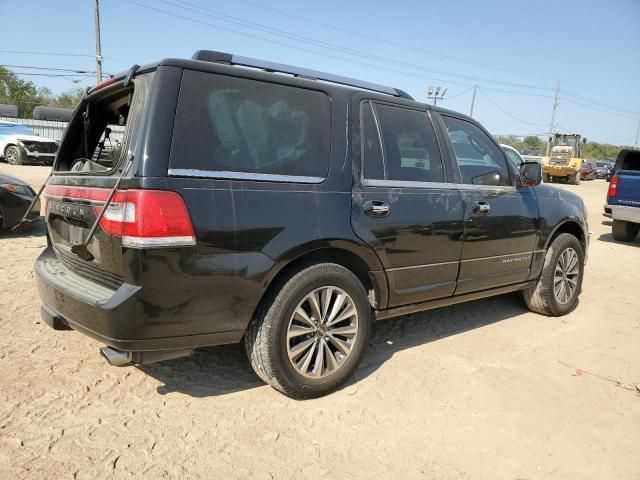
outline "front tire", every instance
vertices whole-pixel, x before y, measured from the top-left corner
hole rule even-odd
[[[640,224],[619,220],[613,220],[612,233],[614,239],[618,241],[627,242],[632,242],[637,235],[640,229]]]
[[[568,176],[568,182],[573,185],[579,185],[581,181],[580,175],[580,171]]]
[[[562,316],[573,310],[577,305],[583,279],[584,269],[584,252],[581,244],[575,236],[564,233],[554,239],[547,251],[543,268],[537,283],[534,287],[523,291],[523,296],[526,304],[531,311],[549,316]]]
[[[310,266],[298,272],[281,285],[277,291],[258,310],[245,336],[245,348],[253,368],[261,379],[289,397],[300,399],[318,397],[334,391],[352,375],[360,362],[369,339],[372,313],[364,286],[353,273],[340,265],[325,263]]]
[[[24,155],[21,149],[16,146],[12,145],[6,148],[5,153],[5,158],[9,164],[16,165],[22,165],[24,162]]]

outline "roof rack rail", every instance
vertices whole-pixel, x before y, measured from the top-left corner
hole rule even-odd
[[[350,86],[377,92],[407,99],[414,100],[411,96],[402,90],[361,80],[351,78],[299,67],[246,57],[221,52],[206,50],[197,50],[192,57],[193,60],[198,60],[207,62],[241,66],[261,69],[270,72],[276,72],[290,74],[295,76],[309,79],[318,80]]]

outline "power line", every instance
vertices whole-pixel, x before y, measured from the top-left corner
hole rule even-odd
[[[387,68],[382,66],[342,57],[309,49],[248,33],[196,19],[146,5],[133,0],[124,0],[122,1],[170,16],[219,30],[226,31],[262,41],[313,54],[346,62],[353,64],[360,65],[390,72],[418,78],[422,80],[444,82],[457,85],[470,86],[469,84],[432,77],[427,77],[413,73],[395,69]]]
[[[625,113],[636,116],[640,116],[640,112],[628,110],[628,109],[620,107],[594,99],[585,96],[579,95],[569,91],[563,90],[563,94],[568,96],[574,99],[581,102],[587,102],[601,108],[608,109],[614,109],[619,111]]]
[[[445,54],[438,52],[417,47],[413,45],[403,43],[351,30],[309,18],[294,14],[261,4],[246,0],[236,0],[247,5],[248,5],[277,13],[293,19],[300,20],[313,24],[338,31],[369,40],[372,40],[394,46],[412,50],[421,53],[436,56],[463,63],[525,76],[533,76],[549,80],[553,80],[552,78],[536,74],[532,74],[493,65],[482,63]]]
[[[445,98],[442,99],[444,100],[450,100],[456,98],[465,94],[471,91],[474,87],[475,86],[473,86],[466,89],[461,92],[454,95],[448,96]]]
[[[41,55],[56,56],[79,57],[94,57],[93,55],[85,54],[71,53],[49,52],[24,51],[11,50],[0,50],[0,53],[21,54]]]
[[[89,54],[70,53],[54,52],[30,51],[6,50],[0,50],[0,53],[13,54],[30,55],[51,56],[74,57],[86,57],[90,58],[95,59],[95,55]],[[103,56],[103,59],[108,60],[112,62],[120,63],[128,65],[133,65],[133,62],[126,60]]]
[[[609,113],[609,114],[632,119],[637,119],[639,115],[633,115],[612,110],[608,109],[600,108],[596,106],[587,104],[573,100],[573,99],[565,97],[560,97],[564,100],[573,104],[577,105],[597,111],[604,113]]]
[[[304,43],[333,51],[338,51],[361,58],[399,66],[462,79],[484,82],[526,89],[547,90],[551,88],[536,85],[524,84],[468,75],[437,69],[374,54],[315,39],[283,30],[270,27],[266,25],[250,21],[205,7],[183,0],[159,0],[163,3],[172,7],[188,11],[203,16],[214,18],[224,22],[233,24],[290,40]],[[156,9],[170,15],[178,15],[174,13]],[[153,9],[152,7],[134,2],[138,5]],[[177,5],[176,1],[189,6]],[[235,32],[246,36],[245,32]]]
[[[533,73],[525,73],[520,71],[478,62],[433,51],[417,47],[413,45],[403,43],[351,30],[285,11],[248,0],[236,0],[239,2],[254,7],[269,11],[294,19],[306,22],[345,33],[362,38],[400,47],[404,49],[408,49],[427,54],[459,62],[483,67],[530,77],[535,77],[550,80],[557,80],[554,78]],[[573,82],[563,81],[563,83],[567,83],[583,90],[588,91],[596,92],[580,85]],[[601,96],[621,101],[628,102],[628,99],[623,99],[604,94],[597,92]],[[632,102],[639,106],[640,102]]]
[[[513,119],[522,123],[534,126],[543,126],[543,124],[536,123],[523,120],[513,115],[499,105],[486,94],[483,89],[478,87],[478,91],[492,104],[501,111],[508,116]]]
[[[80,74],[94,74],[96,71],[89,71],[77,69],[69,69],[49,67],[32,66],[18,65],[11,65],[3,64],[2,67],[11,68],[18,68],[40,70],[53,71],[70,72]]]
[[[64,78],[73,77],[85,77],[86,79],[86,75],[82,74],[69,73],[67,74],[42,73],[30,72],[19,72],[11,71],[16,75],[32,76],[57,77],[66,77]]]

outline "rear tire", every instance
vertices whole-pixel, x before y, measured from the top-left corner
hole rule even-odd
[[[523,291],[523,297],[529,309],[534,312],[549,316],[561,316],[567,314],[576,307],[581,289],[584,271],[584,255],[581,243],[575,236],[564,233],[554,239],[547,251],[543,268],[537,283],[534,287]]]
[[[22,165],[24,162],[24,156],[22,150],[16,146],[10,144],[5,150],[5,158],[9,164],[16,165]]]
[[[581,181],[580,175],[580,171],[568,176],[568,182],[573,185],[579,185]]]
[[[618,241],[627,242],[631,242],[635,239],[637,235],[640,230],[640,224],[619,220],[613,220],[612,233],[614,239]]]
[[[251,365],[261,379],[289,397],[299,399],[319,397],[335,390],[351,376],[359,364],[368,343],[371,326],[371,309],[363,285],[353,273],[340,265],[324,263],[310,266],[300,271],[281,284],[271,297],[260,306],[245,335],[245,346]],[[335,321],[344,315],[349,315],[343,320]],[[314,311],[314,300],[318,306]]]

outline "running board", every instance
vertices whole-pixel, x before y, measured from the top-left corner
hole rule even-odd
[[[400,306],[382,310],[374,310],[374,320],[376,321],[415,313],[465,302],[489,297],[503,294],[526,289],[534,286],[537,281],[528,281],[520,283],[504,286],[491,289],[468,293],[420,303]]]

